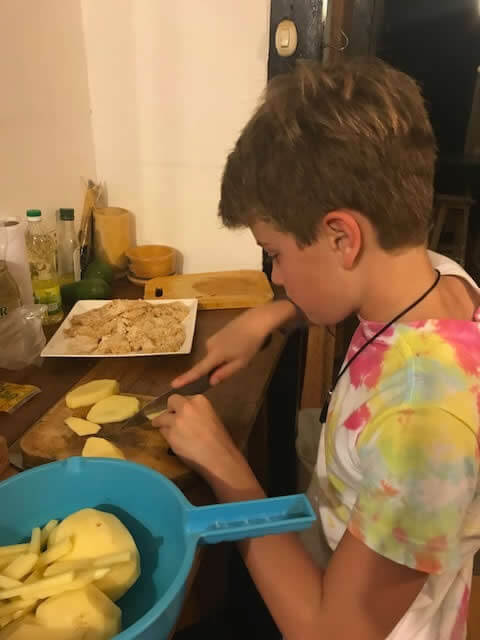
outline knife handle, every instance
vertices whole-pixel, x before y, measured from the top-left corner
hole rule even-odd
[[[215,369],[212,370],[212,371],[205,375],[192,382],[180,387],[177,391],[180,395],[185,396],[196,395],[205,393],[211,386],[210,381],[210,376],[214,373]]]

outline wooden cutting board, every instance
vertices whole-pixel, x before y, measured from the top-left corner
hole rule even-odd
[[[266,275],[262,271],[248,270],[239,270],[235,271],[227,271],[157,277],[146,282],[145,289],[145,299],[166,298],[197,298],[201,309],[227,309],[246,308],[258,306],[272,300],[274,295]]]
[[[25,468],[31,467],[61,459],[81,455],[84,444],[88,436],[79,437],[64,423],[66,417],[73,416],[86,418],[89,407],[72,410],[67,407],[64,396],[28,430],[19,441]],[[168,454],[168,444],[161,434],[148,422],[144,425],[121,429],[119,423],[104,424],[96,436],[108,439],[120,448],[128,460],[143,464],[162,473],[183,487],[192,476],[192,472],[176,457]],[[154,397],[128,393],[122,395],[135,395],[143,406]]]

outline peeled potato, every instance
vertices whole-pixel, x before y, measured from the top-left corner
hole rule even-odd
[[[38,623],[33,615],[30,615],[8,626],[0,632],[0,640],[85,640],[82,629],[72,630],[65,633],[46,628]]]
[[[100,430],[101,426],[90,421],[80,418],[72,416],[65,419],[65,424],[75,433],[80,436],[83,436],[95,434]]]
[[[16,612],[9,616],[0,618],[0,627],[2,629],[8,625],[17,621],[24,620],[29,618],[33,621],[36,622],[33,616],[31,615],[36,607],[37,603],[30,601],[26,606],[24,605],[22,609],[18,609]]]
[[[62,562],[66,562],[87,559],[92,559],[109,554],[128,551],[132,552],[132,559],[128,562],[113,566],[107,575],[95,583],[98,588],[114,601],[119,599],[135,582],[140,574],[140,565],[138,549],[130,533],[117,517],[111,514],[93,509],[84,509],[69,516],[59,524],[50,536],[49,545],[56,545],[64,539],[71,537],[73,541],[73,547],[71,552],[62,558]]]
[[[121,632],[121,610],[103,593],[95,585],[90,585],[82,589],[62,594],[48,599],[39,605],[36,612],[36,618],[38,622],[49,630],[66,632],[67,634],[72,631],[82,629],[85,635],[81,637],[91,640],[109,640]]]
[[[122,451],[112,443],[103,438],[93,437],[89,437],[83,447],[82,454],[83,457],[100,457],[122,459],[126,459]]]
[[[136,397],[121,395],[112,395],[99,401],[92,407],[87,415],[87,420],[96,423],[101,424],[124,421],[138,412],[140,405],[139,401]]]
[[[72,409],[89,406],[94,404],[101,400],[119,392],[119,385],[117,381],[112,379],[102,379],[100,380],[94,380],[78,387],[66,394],[66,406]]]

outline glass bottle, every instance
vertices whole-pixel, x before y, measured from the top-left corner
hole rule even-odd
[[[57,260],[58,274],[60,285],[71,283],[80,280],[80,251],[78,242],[74,227],[74,209],[64,208],[59,209],[59,219],[57,223]]]

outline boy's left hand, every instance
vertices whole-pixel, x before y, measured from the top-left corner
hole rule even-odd
[[[208,481],[211,476],[216,477],[228,482],[238,471],[238,465],[249,467],[242,455],[233,442],[208,400],[203,396],[183,396],[174,394],[168,399],[168,411],[155,418],[152,422],[154,426],[158,427],[175,453],[190,466],[203,476]]]

